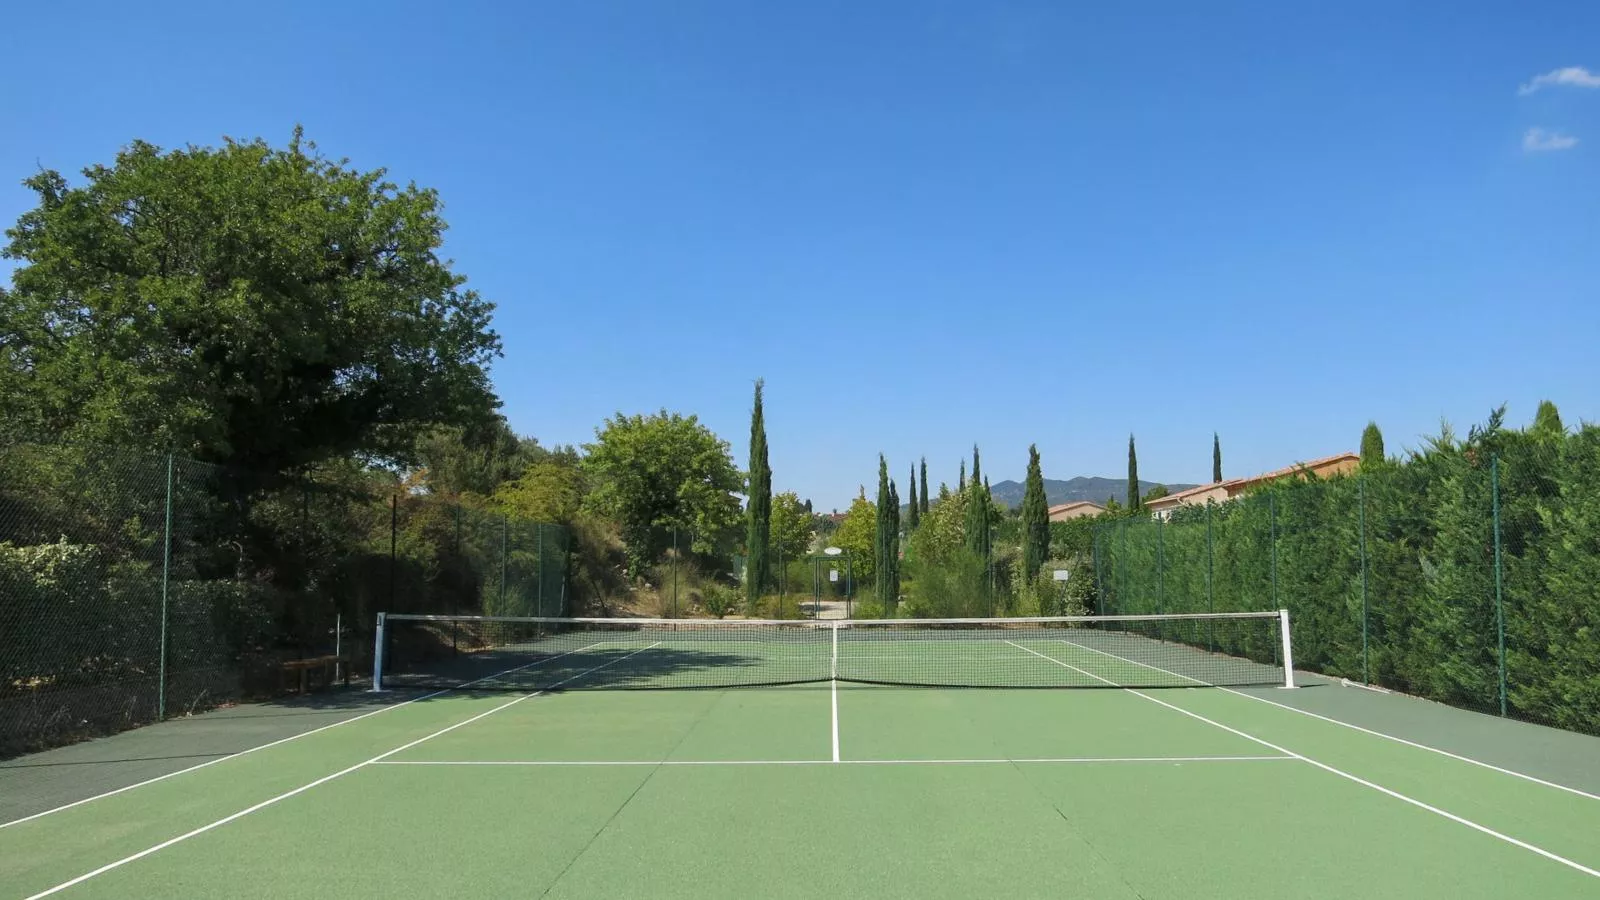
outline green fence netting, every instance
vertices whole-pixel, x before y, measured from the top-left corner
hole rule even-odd
[[[293,478],[236,471],[176,457],[89,446],[0,443],[0,757],[283,690],[285,661],[339,654],[358,673],[366,667],[376,612],[566,615],[567,532],[563,528],[449,503],[410,490],[391,474],[349,469]]]
[[[1100,612],[1116,614],[1290,609],[1297,666],[1473,709],[1589,733],[1600,733],[1600,428],[1587,426],[1572,434],[1545,435],[1491,430],[1460,444],[1442,444],[1403,461],[1369,465],[1351,477],[1281,481],[1224,503],[1181,507],[1164,521],[1138,515],[1101,522],[1092,539]],[[1244,648],[1253,656],[1271,648]]]

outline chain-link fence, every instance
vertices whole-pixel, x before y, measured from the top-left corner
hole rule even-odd
[[[565,529],[430,499],[385,476],[353,467],[328,469],[308,478],[286,478],[231,470],[176,457],[89,446],[0,444],[0,757],[299,686],[284,663],[334,656],[358,673],[365,670],[376,612],[554,615],[567,614],[568,535]]]
[[[1166,521],[1133,516],[1099,524],[1092,541],[1100,612],[1137,613],[1290,609],[1298,666],[1468,708],[1600,735],[1600,427],[1584,427],[1574,434],[1506,431],[1491,426],[1460,442],[1443,439],[1405,461],[1368,465],[1352,477],[1279,482],[1225,503],[1181,507]]]

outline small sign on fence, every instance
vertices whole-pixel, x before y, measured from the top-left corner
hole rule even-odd
[[[1070,570],[1061,569],[1053,570],[1053,580],[1060,582],[1065,582],[1070,580]]]

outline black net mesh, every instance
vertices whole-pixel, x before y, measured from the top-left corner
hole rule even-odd
[[[942,687],[1039,688],[1176,687],[1283,684],[1280,623],[1276,614],[1234,614],[1217,616],[1093,617],[975,620],[756,621],[389,616],[386,620],[382,683],[387,688],[546,690],[610,688],[720,688],[831,681]]]

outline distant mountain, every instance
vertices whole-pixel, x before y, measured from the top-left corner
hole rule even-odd
[[[1104,505],[1109,497],[1114,497],[1120,504],[1127,501],[1127,478],[1120,479],[1080,476],[1065,481],[1048,479],[1044,480],[1047,501],[1050,506],[1077,501],[1088,501]],[[1020,481],[1007,480],[991,485],[992,494],[995,501],[1009,508],[1021,508],[1025,487]],[[1146,481],[1141,479],[1139,483],[1141,497],[1158,483],[1165,484],[1171,494],[1195,486],[1190,484]]]

